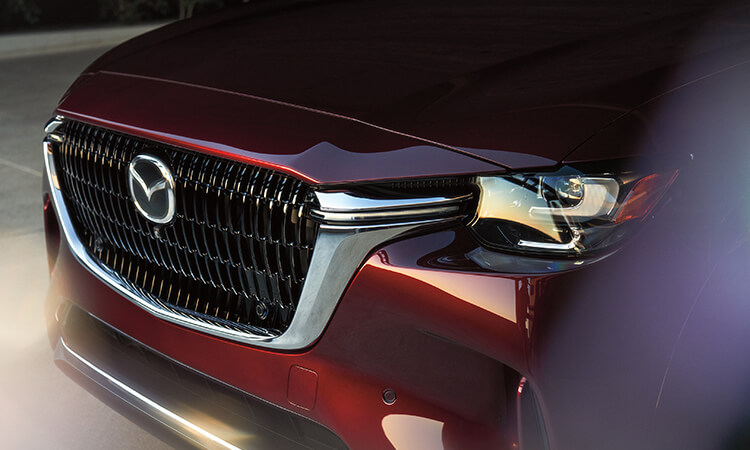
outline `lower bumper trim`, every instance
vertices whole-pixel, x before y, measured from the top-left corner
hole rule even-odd
[[[188,367],[146,346],[106,324],[73,304],[67,303],[58,323],[61,333],[55,345],[55,361],[62,370],[106,403],[169,443],[177,439],[182,447],[186,443],[197,447],[228,449],[346,449],[346,445],[335,433],[314,421],[256,397]]]
[[[217,447],[240,450],[235,446],[164,407],[147,397],[98,367],[69,348],[61,336],[55,349],[55,360],[66,363],[71,366],[85,376],[132,406],[198,445],[208,448],[213,448]]]

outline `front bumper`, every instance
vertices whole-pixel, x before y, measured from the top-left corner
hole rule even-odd
[[[55,361],[60,368],[121,411],[132,410],[151,421],[158,434],[170,442],[176,438],[180,442],[208,448],[273,448],[286,449],[309,448],[346,448],[345,444],[329,430],[296,414],[278,408],[213,379],[197,373],[120,333],[71,304],[63,303],[58,306],[57,315],[61,333],[55,347]]]
[[[48,237],[55,252],[47,314],[53,347],[65,333],[55,316],[60,304],[71,303],[144,346],[200,374],[284,411],[324,426],[351,448],[410,448],[431,443],[444,448],[525,448],[526,430],[537,429],[549,437],[549,448],[601,448],[604,443],[618,443],[613,448],[671,448],[651,445],[656,428],[650,414],[661,392],[668,392],[671,385],[664,382],[673,346],[708,275],[724,272],[712,270],[704,256],[711,248],[711,241],[684,246],[693,229],[674,226],[686,222],[692,211],[673,201],[628,246],[604,260],[578,270],[541,275],[509,275],[483,270],[466,258],[478,246],[463,226],[435,228],[379,246],[367,257],[348,286],[322,336],[308,349],[293,352],[262,349],[199,332],[158,318],[129,301],[82,266],[64,240],[55,245],[55,226],[48,227]],[[535,415],[519,411],[518,387],[523,377],[536,394]],[[745,300],[735,294],[712,298],[712,305],[722,300],[738,319],[744,317]],[[679,423],[664,418],[658,435],[675,439]],[[724,376],[740,377],[736,358],[725,362]],[[382,396],[387,388],[396,392],[396,403],[386,404]],[[709,345],[702,354],[691,348],[689,355],[717,355]],[[694,356],[684,366],[699,366]],[[692,372],[673,369],[670,376]],[[151,391],[137,392],[154,399]],[[539,422],[529,427],[529,416]],[[55,216],[51,203],[46,213]],[[694,385],[699,393],[701,379]],[[746,330],[745,325],[729,328]]]
[[[125,337],[212,382],[218,382],[255,401],[273,405],[277,415],[309,419],[317,431],[331,429],[334,443],[339,439],[352,448],[409,448],[411,442],[441,442],[448,448],[510,448],[517,442],[515,393],[521,376],[515,368],[523,364],[525,325],[516,318],[519,311],[526,315],[527,308],[516,305],[517,280],[487,273],[473,273],[462,268],[421,267],[420,259],[472,241],[464,231],[443,229],[421,238],[410,238],[378,249],[365,263],[348,288],[324,334],[311,348],[297,352],[271,351],[201,333],[158,318],[128,300],[85,268],[62,238],[54,265],[47,308],[51,343],[57,350],[59,359],[131,404],[174,429],[197,445],[215,446],[210,434],[240,448],[249,444],[235,441],[253,427],[240,425],[244,433],[207,431],[208,435],[183,422],[183,418],[205,432],[210,426],[191,423],[178,393],[163,392],[149,374],[132,387],[118,364],[105,369],[100,357],[109,353],[101,348],[93,357],[70,341],[79,326],[65,321],[64,309],[84,311]],[[446,292],[456,280],[450,276],[466,276],[465,292]],[[394,404],[384,402],[383,393],[390,388],[398,396]],[[149,403],[181,405],[163,411]],[[247,412],[240,422],[253,424],[253,416]],[[230,423],[206,410],[206,417]],[[316,440],[310,447],[326,447]],[[472,303],[468,297],[487,300]],[[439,276],[451,281],[441,285]]]

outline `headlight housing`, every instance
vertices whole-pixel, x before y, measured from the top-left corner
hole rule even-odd
[[[621,240],[639,223],[644,219],[658,202],[677,176],[677,171],[644,172],[631,171],[609,172],[587,172],[565,165],[554,173],[530,172],[498,176],[479,176],[477,181],[480,191],[477,213],[471,224],[471,229],[483,245],[492,249],[536,255],[579,257],[608,249]]]

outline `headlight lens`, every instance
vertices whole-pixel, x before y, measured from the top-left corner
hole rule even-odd
[[[677,172],[651,173],[644,177],[632,172],[617,174],[607,173],[587,175],[568,166],[554,173],[523,173],[501,176],[479,177],[477,181],[480,189],[477,213],[470,227],[485,246],[495,249],[536,254],[576,256],[608,248],[619,241],[650,212],[676,177]]]

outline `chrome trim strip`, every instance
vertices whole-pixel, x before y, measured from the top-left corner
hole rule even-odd
[[[361,196],[348,192],[336,192],[316,191],[315,195],[321,206],[320,211],[379,211],[397,209],[406,209],[430,207],[448,204],[453,204],[470,198],[471,194],[454,197],[438,197],[396,198],[390,199],[370,198]]]
[[[56,190],[60,191],[60,186],[56,171],[56,167],[52,161],[54,160],[54,156],[50,146],[50,142],[44,140],[43,145],[44,155],[44,159],[46,170],[48,177],[51,188],[52,187]]]
[[[581,238],[581,234],[575,230],[573,230],[574,235],[572,239],[567,243],[549,243],[532,241],[522,240],[522,239],[518,241],[518,246],[536,249],[555,250],[571,250],[576,249]]]
[[[61,336],[56,344],[54,356],[55,360],[64,362],[114,395],[198,445],[207,448],[224,448],[234,450],[239,448],[193,423],[176,413],[168,409],[119,380],[114,376],[106,372],[71,349]]]
[[[352,225],[356,225],[360,223],[401,220],[405,221],[414,220],[427,217],[439,217],[451,214],[457,213],[460,208],[456,205],[451,206],[443,206],[428,208],[419,208],[404,210],[376,211],[370,212],[326,212],[315,210],[311,210],[311,216],[316,219],[323,222],[332,224],[339,223]]]
[[[377,198],[369,198],[348,192],[336,192],[316,191],[315,195],[321,207],[311,211],[311,216],[318,221],[331,225],[345,225],[352,226],[372,224],[374,222],[414,222],[428,219],[445,217],[452,214],[456,215],[459,211],[461,203],[471,199],[472,193],[454,197]]]
[[[63,124],[63,120],[64,118],[65,117],[58,115],[51,119],[45,124],[44,129],[45,134],[50,134],[54,132],[59,126]]]
[[[428,223],[423,222],[418,224],[411,224],[389,227],[381,227],[365,230],[357,228],[345,229],[322,225],[320,230],[296,312],[287,331],[281,335],[264,343],[266,346],[285,349],[296,349],[305,347],[313,343],[323,332],[350,280],[372,250],[381,244]]]
[[[186,327],[231,340],[279,350],[294,350],[308,347],[318,339],[327,325],[350,280],[373,249],[384,243],[421,227],[456,220],[457,214],[446,215],[457,210],[455,205],[449,210],[432,209],[429,216],[408,214],[398,217],[398,222],[377,224],[352,222],[344,222],[337,224],[321,224],[305,282],[299,300],[297,310],[288,329],[281,335],[253,334],[249,331],[229,329],[193,316],[166,309],[145,297],[143,293],[93,258],[79,239],[75,231],[63,198],[55,171],[54,154],[49,148],[50,142],[44,141],[44,159],[51,190],[51,196],[60,225],[69,247],[79,262],[98,278],[129,300],[155,316]],[[464,201],[462,197],[450,201]],[[443,206],[447,200],[439,200]]]

